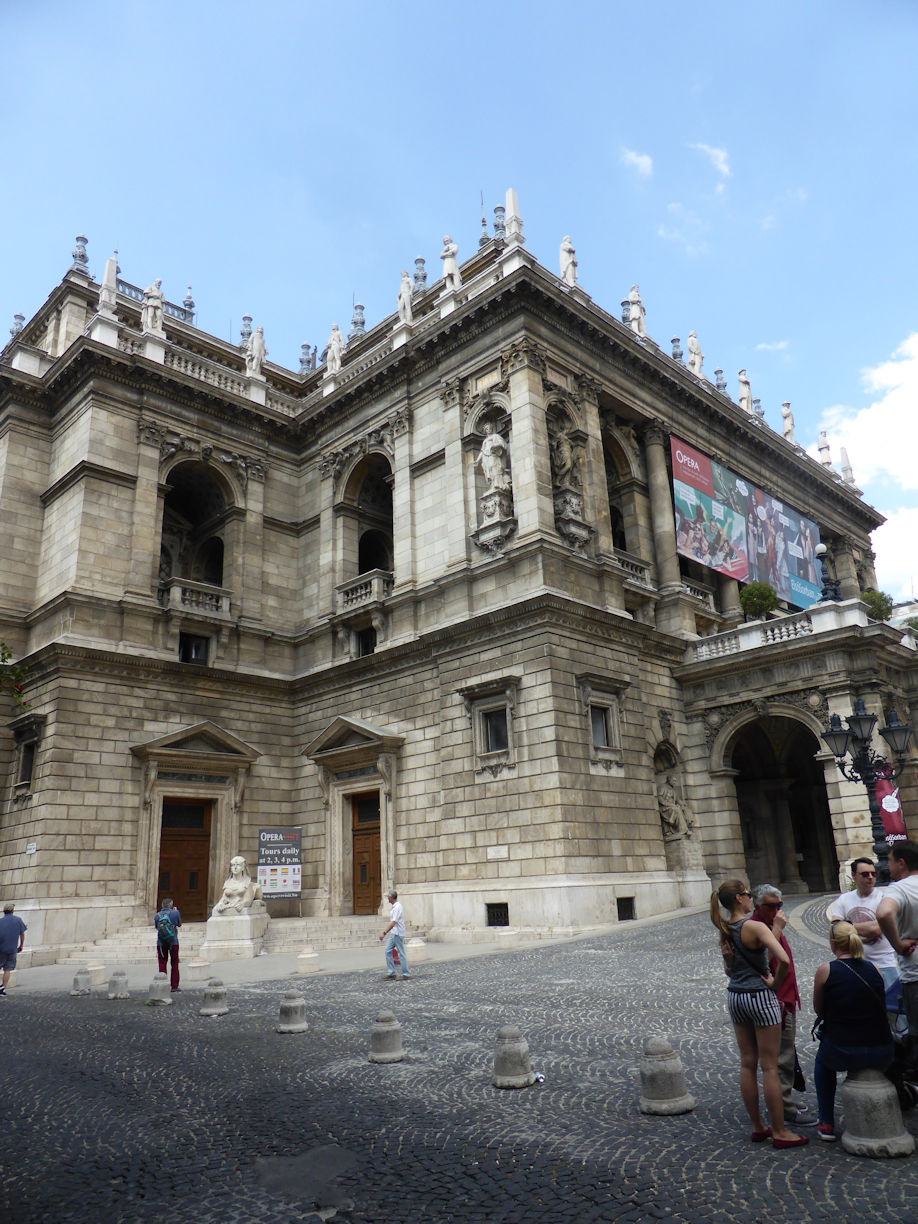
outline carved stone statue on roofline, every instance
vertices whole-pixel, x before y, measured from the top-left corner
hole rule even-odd
[[[141,311],[141,325],[142,331],[160,335],[163,334],[163,320],[165,299],[161,288],[162,280],[158,279],[144,290]]]

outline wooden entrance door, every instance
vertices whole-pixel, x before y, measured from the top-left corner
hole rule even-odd
[[[353,877],[354,914],[377,914],[381,900],[380,815],[380,797],[378,790],[352,796]]]
[[[184,921],[204,921],[208,915],[208,893],[212,802],[204,799],[163,799],[157,906],[164,897],[171,896],[182,915]]]

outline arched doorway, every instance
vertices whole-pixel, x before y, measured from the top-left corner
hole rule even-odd
[[[770,882],[787,891],[829,892],[837,885],[838,864],[822,767],[816,757],[821,748],[815,734],[801,723],[790,717],[767,715],[745,725],[736,733],[727,757],[736,773],[735,780],[747,871],[752,884]]]

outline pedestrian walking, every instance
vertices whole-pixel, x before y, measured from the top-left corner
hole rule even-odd
[[[0,985],[0,997],[6,996],[10,976],[17,963],[17,954],[23,951],[27,926],[14,912],[15,906],[13,902],[5,902],[3,916],[0,920],[0,969],[2,969],[2,985]]]
[[[159,972],[163,974],[167,973],[167,964],[171,962],[170,984],[172,993],[180,991],[179,948],[179,940],[178,931],[182,924],[181,912],[174,906],[172,898],[163,898],[161,909],[154,916],[154,923],[157,933],[157,952]]]
[[[410,976],[410,972],[404,944],[405,922],[403,906],[398,900],[398,894],[394,890],[387,893],[387,897],[390,903],[390,923],[379,937],[381,942],[386,938],[385,951],[387,967],[386,978],[393,981],[396,977],[396,969],[395,954],[397,953],[402,969],[402,977],[407,980]]]
[[[808,1144],[808,1138],[789,1131],[785,1125],[781,1085],[778,1073],[778,1060],[781,1038],[781,1006],[775,993],[789,970],[790,958],[770,929],[763,923],[750,919],[753,906],[752,895],[746,884],[737,879],[727,879],[711,897],[710,916],[719,933],[725,969],[729,978],[728,1005],[741,1058],[740,1086],[743,1101],[753,1127],[751,1140],[759,1143],[771,1137],[774,1148],[781,1149]],[[770,1126],[765,1125],[761,1116],[757,1073],[760,1065]],[[777,961],[777,973],[769,973],[769,953]],[[725,920],[722,909],[730,916]]]

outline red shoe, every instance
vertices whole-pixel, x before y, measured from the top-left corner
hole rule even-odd
[[[776,1138],[772,1139],[774,1149],[785,1149],[799,1147],[809,1144],[809,1136],[796,1136],[795,1138],[786,1140]]]
[[[772,1136],[772,1128],[768,1127],[760,1131],[753,1131],[750,1137],[752,1142],[758,1143],[764,1141]]]
[[[817,1134],[819,1139],[828,1142],[835,1142],[837,1138],[833,1124],[825,1122],[819,1122],[817,1128]]]

